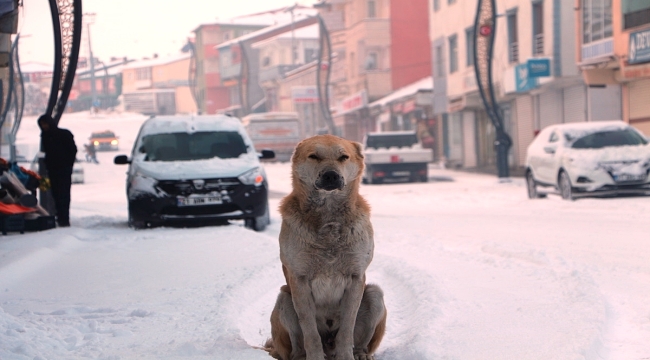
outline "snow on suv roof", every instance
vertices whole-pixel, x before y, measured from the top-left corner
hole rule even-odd
[[[142,125],[141,136],[153,134],[182,132],[185,133],[190,133],[204,131],[236,131],[241,133],[245,131],[240,120],[226,115],[194,115],[180,116],[160,116],[154,117],[148,120]]]

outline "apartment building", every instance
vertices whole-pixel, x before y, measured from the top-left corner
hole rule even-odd
[[[157,114],[196,113],[197,109],[189,87],[188,77],[190,61],[190,54],[179,54],[179,55],[161,58],[157,57],[132,62],[122,68],[122,88],[124,99],[124,107],[126,111],[138,112],[151,115]]]
[[[331,79],[331,97],[334,104],[332,113],[335,125],[339,134],[349,139],[360,141],[366,133],[377,129],[377,115],[370,112],[368,105],[398,89],[431,75],[431,58],[427,34],[429,14],[427,0],[400,1],[396,0],[325,0],[318,5],[321,15],[327,21],[334,56]]]
[[[599,98],[592,106],[593,117],[598,116],[605,107],[612,107],[616,105],[620,106],[620,118],[643,131],[646,135],[650,135],[650,75],[650,0],[596,0],[592,1],[575,1],[577,23],[576,36],[579,47],[577,53],[577,61],[582,71],[584,79],[591,89],[614,88],[619,89],[620,93],[616,98]]]

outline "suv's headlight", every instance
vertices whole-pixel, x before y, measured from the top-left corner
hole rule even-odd
[[[263,171],[260,167],[256,167],[244,173],[237,178],[245,185],[254,185],[258,186],[262,185],[264,179],[264,175]]]
[[[131,191],[136,192],[142,193],[157,194],[156,186],[157,184],[157,180],[151,177],[147,176],[140,172],[136,171],[133,176],[131,180]]]

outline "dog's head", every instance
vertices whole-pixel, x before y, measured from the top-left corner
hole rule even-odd
[[[318,135],[306,139],[299,143],[294,151],[292,158],[292,174],[295,186],[303,186],[306,191],[313,189],[326,192],[340,191],[351,185],[358,186],[364,166],[361,144],[331,135]]]

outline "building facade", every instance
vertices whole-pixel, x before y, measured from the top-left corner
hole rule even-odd
[[[428,4],[426,0],[401,1],[395,0],[330,0],[320,3],[319,8],[328,25],[334,55],[331,80],[331,96],[334,102],[333,113],[334,122],[339,134],[349,139],[360,141],[366,133],[377,129],[377,114],[372,114],[368,105],[388,95],[393,91],[430,75],[431,71],[431,59],[427,34],[429,19]]]
[[[526,149],[537,133],[546,126],[559,123],[621,119],[621,88],[615,84],[591,87],[586,84],[576,60],[578,42],[574,35],[578,25],[575,14],[575,2],[552,0],[497,0],[494,53],[492,65],[493,82],[507,131],[514,141],[508,159],[511,168],[522,168],[525,163]],[[473,42],[476,35],[474,25],[478,2],[474,0],[430,0],[432,19],[430,25],[433,57],[434,93],[434,113],[439,120],[439,128],[443,138],[437,149],[452,166],[475,168],[494,168],[496,161],[494,127],[486,113],[477,90],[474,68]],[[460,19],[455,22],[444,21],[449,18]]]
[[[636,127],[647,135],[650,135],[650,75],[650,2],[635,0],[609,0],[604,2],[596,1],[575,2],[577,20],[576,35],[578,44],[577,59],[585,81],[594,92],[604,88],[617,88],[616,98],[602,98],[595,101],[591,108],[594,117],[609,109],[618,105],[620,109],[620,118]]]
[[[188,75],[190,67],[190,54],[181,54],[173,57],[147,59],[133,62],[123,67],[122,72],[122,87],[124,99],[124,110],[153,115],[158,114],[197,113],[197,108],[189,86]]]

